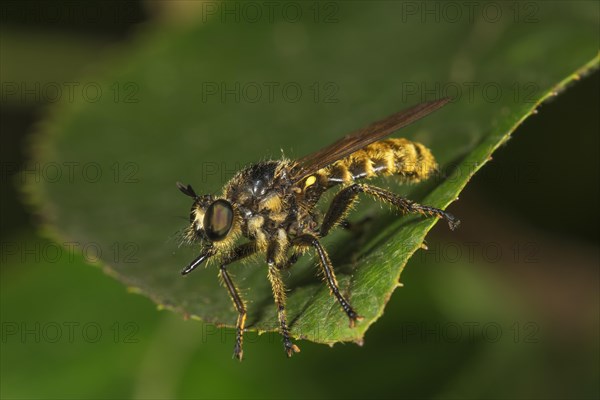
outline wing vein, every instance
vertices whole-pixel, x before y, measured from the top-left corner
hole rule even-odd
[[[434,101],[422,103],[405,110],[398,112],[347,135],[328,146],[316,152],[303,157],[297,160],[298,167],[294,172],[292,178],[294,182],[298,182],[325,167],[337,161],[346,157],[372,143],[382,139],[400,129],[430,114],[448,103],[451,98],[442,98]]]

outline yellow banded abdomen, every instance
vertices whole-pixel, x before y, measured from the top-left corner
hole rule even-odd
[[[418,182],[431,176],[437,170],[437,164],[430,150],[423,145],[403,138],[395,138],[378,141],[363,148],[319,171],[320,178],[327,181],[329,185],[344,183],[351,183],[359,179],[367,179],[379,176],[397,175],[404,182]]]

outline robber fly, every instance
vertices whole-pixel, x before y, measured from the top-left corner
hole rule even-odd
[[[271,284],[278,315],[278,320],[285,350],[288,356],[300,351],[291,339],[286,317],[286,292],[281,272],[295,263],[307,249],[314,249],[328,287],[348,317],[351,327],[362,318],[340,292],[330,257],[319,241],[335,227],[350,227],[345,217],[361,193],[393,206],[405,213],[414,213],[443,218],[453,230],[460,222],[455,217],[439,209],[416,203],[384,189],[359,182],[377,176],[397,175],[404,183],[418,182],[428,178],[436,171],[437,165],[429,149],[421,144],[400,138],[382,140],[387,136],[401,128],[426,116],[446,104],[450,100],[446,98],[414,106],[372,124],[345,137],[315,153],[294,161],[285,159],[258,163],[241,170],[225,185],[222,195],[198,195],[190,185],[177,184],[180,191],[193,199],[190,215],[190,224],[184,235],[188,241],[201,243],[200,254],[181,272],[184,276],[209,259],[219,265],[219,275],[238,312],[234,356],[241,361],[243,354],[242,344],[247,312],[245,303],[226,269],[229,264],[255,254],[266,255],[267,276]],[[337,186],[341,187],[323,218],[315,207],[323,193]],[[248,240],[244,243],[238,243],[242,237]]]

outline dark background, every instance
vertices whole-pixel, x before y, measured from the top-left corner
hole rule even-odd
[[[157,312],[150,300],[126,293],[121,284],[80,260],[61,266],[2,258],[2,398],[38,397],[100,398],[168,396],[206,397],[289,397],[376,396],[546,398],[551,397],[592,398],[598,396],[598,275],[599,75],[596,71],[541,107],[538,114],[528,119],[474,178],[451,209],[464,222],[460,230],[452,233],[437,225],[428,238],[428,243],[458,243],[461,247],[474,241],[495,243],[508,253],[519,246],[520,256],[493,260],[479,252],[461,267],[450,259],[434,260],[419,252],[409,263],[402,279],[412,284],[394,294],[383,318],[368,331],[366,346],[338,345],[333,348],[302,342],[303,354],[289,361],[282,358],[277,337],[266,335],[249,339],[247,345],[263,362],[262,371],[244,369],[228,358],[234,337],[229,331],[198,341],[199,332],[213,332],[215,328],[196,322],[184,322],[168,312]],[[77,1],[3,2],[0,51],[2,80],[67,81],[80,75],[110,48],[130,40],[138,25],[150,20],[176,18],[157,2],[97,2],[100,15],[89,19]],[[443,337],[410,335],[401,327],[409,320],[433,329],[440,323],[439,300],[433,288],[443,279],[465,279],[465,291],[476,286],[479,278],[498,291],[494,302],[507,303],[520,311],[502,320],[503,334],[512,338],[502,345],[479,336],[453,341]],[[26,162],[27,139],[51,105],[42,101],[10,102],[3,99],[0,119],[2,140],[1,241],[25,240],[33,246],[46,243],[18,193],[13,174]],[[31,335],[16,340],[6,334],[14,326],[31,328],[38,323],[79,324],[73,341],[62,339],[56,343]],[[80,337],[78,327],[94,320],[109,338],[93,343]],[[286,378],[270,379],[271,368],[282,369]],[[478,316],[480,324],[499,320],[500,316]],[[71,10],[58,19],[51,17],[56,10]],[[112,18],[115,6],[128,18]],[[67,278],[77,286],[60,285]],[[471,392],[455,390],[470,386]],[[28,8],[39,10],[33,17]],[[17,77],[4,74],[20,71]],[[344,364],[343,373],[335,367]],[[134,341],[124,340],[129,333]]]

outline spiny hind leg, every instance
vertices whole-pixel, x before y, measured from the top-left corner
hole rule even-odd
[[[319,259],[319,263],[322,269],[324,276],[331,291],[350,320],[350,327],[354,327],[357,320],[361,320],[363,318],[357,314],[353,308],[340,292],[332,264],[327,253],[315,236],[308,234],[300,236],[293,242],[296,246],[309,246],[315,248]]]
[[[268,277],[272,287],[273,294],[277,308],[279,324],[280,324],[280,332],[283,337],[284,348],[289,358],[295,353],[300,352],[300,349],[291,340],[287,323],[285,307],[286,298],[285,291],[285,287],[281,276],[280,269],[273,264],[268,266]]]
[[[406,213],[417,213],[428,216],[435,216],[444,219],[452,230],[458,226],[460,221],[450,214],[442,210],[433,207],[422,205],[402,197],[389,191],[370,185],[357,183],[343,189],[336,194],[323,220],[320,232],[321,237],[326,236],[333,227],[340,223],[348,212],[360,193],[364,193],[387,203],[395,206]]]
[[[386,190],[374,186],[363,184],[358,184],[360,187],[359,192],[363,192],[373,197],[393,205],[397,207],[406,213],[417,213],[426,216],[438,217],[446,221],[450,229],[453,230],[459,226],[460,220],[455,217],[451,214],[437,208],[425,205],[422,205]]]

